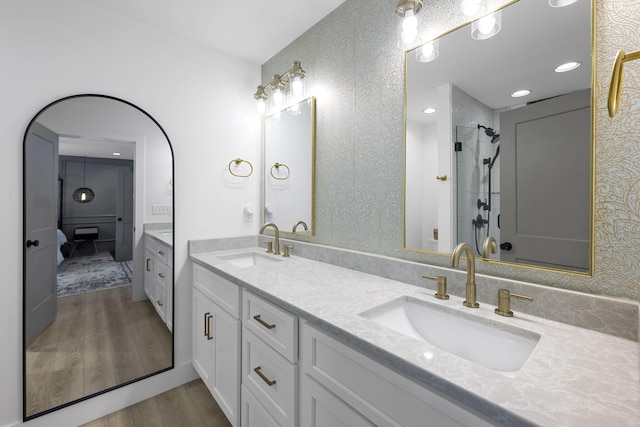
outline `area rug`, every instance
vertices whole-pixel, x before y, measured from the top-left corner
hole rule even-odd
[[[131,284],[133,276],[131,261],[116,262],[108,252],[92,255],[68,258],[59,266],[57,277],[59,297],[100,290],[114,288]]]

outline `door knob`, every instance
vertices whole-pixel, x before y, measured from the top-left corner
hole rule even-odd
[[[35,247],[39,246],[39,240],[33,240],[35,241],[29,240],[27,240],[26,245],[27,249],[28,248],[32,246],[36,246]]]
[[[500,244],[500,249],[503,250],[511,250],[513,246],[512,245],[510,242],[505,242]]]
[[[117,221],[122,221],[122,218],[117,218]]]

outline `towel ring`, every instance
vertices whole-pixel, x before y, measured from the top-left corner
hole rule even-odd
[[[640,58],[640,51],[632,52],[634,53],[625,54],[624,50],[619,49],[616,55],[613,66],[608,99],[608,108],[609,116],[613,118],[617,113],[619,107],[622,90],[623,74],[623,64],[628,61],[632,61]]]
[[[284,164],[276,162],[271,168],[270,171],[272,177],[277,180],[285,180],[289,178],[290,174],[290,170],[288,166]],[[280,166],[286,168],[286,176],[282,177],[278,177],[274,175],[274,168],[279,170]]]
[[[243,178],[248,177],[253,173],[253,168],[252,164],[248,161],[240,158],[236,158],[229,163],[228,168],[229,172],[234,176]],[[237,168],[242,162],[249,164],[250,169],[249,173],[245,175],[234,173],[231,168],[233,163],[235,163]]]

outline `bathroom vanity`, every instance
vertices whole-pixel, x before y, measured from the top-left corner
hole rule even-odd
[[[359,268],[355,269],[318,261],[335,259],[334,249],[300,242],[286,242],[293,246],[290,259],[266,253],[262,246],[263,238],[246,238],[190,242],[190,258],[194,264],[194,365],[233,425],[262,425],[285,426],[308,425],[425,425],[427,419],[435,425],[634,425],[640,417],[639,342],[523,313],[514,305],[515,317],[507,318],[494,314],[495,304],[481,300],[479,309],[465,308],[453,285],[449,301],[434,298],[435,283],[418,286],[367,272],[389,266],[398,271],[447,274],[452,282],[464,282],[464,272],[338,249],[340,256]],[[521,347],[499,349],[501,333],[525,344]],[[637,303],[619,302],[629,312],[637,338]],[[421,322],[446,332],[427,341],[430,327],[420,331]],[[595,302],[593,318],[608,316]],[[527,285],[496,278],[503,287]],[[415,309],[418,313],[414,320],[399,315]],[[202,351],[203,345],[219,340],[214,350]],[[488,331],[478,343],[473,339]],[[418,322],[408,328],[406,322]],[[228,363],[216,363],[219,357]],[[437,340],[449,337],[448,343]]]
[[[172,331],[173,305],[173,233],[173,229],[147,229],[144,235],[144,250],[145,254],[144,261],[144,291],[156,310],[158,314],[169,330]]]

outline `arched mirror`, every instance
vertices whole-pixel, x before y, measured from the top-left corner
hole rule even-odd
[[[26,420],[172,368],[173,364],[172,304],[158,304],[157,296],[145,285],[153,272],[147,268],[145,244],[149,239],[165,248],[165,263],[173,267],[173,153],[166,133],[149,114],[127,101],[102,95],[77,95],[58,100],[43,108],[28,125],[24,139],[24,265],[23,311],[24,363],[24,416]],[[167,302],[173,299],[173,274],[171,269],[162,271]]]

